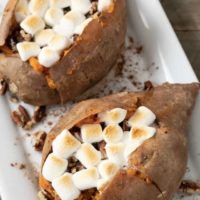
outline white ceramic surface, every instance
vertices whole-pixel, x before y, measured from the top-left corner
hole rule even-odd
[[[130,51],[126,52],[125,57],[129,58],[126,69],[123,73],[123,77],[118,78],[114,76],[114,71],[111,71],[107,77],[90,91],[90,95],[101,96],[109,93],[109,90],[118,91],[125,87],[129,90],[138,90],[127,77],[134,73],[135,79],[142,82],[149,79],[156,83],[169,82],[186,83],[198,81],[184,52],[158,0],[128,0],[129,26],[128,35],[133,36],[136,44],[142,44],[144,48],[144,52],[140,55],[132,55]],[[36,180],[36,174],[39,169],[41,155],[34,150],[32,146],[32,141],[31,137],[27,137],[27,132],[16,128],[13,124],[10,118],[10,112],[18,106],[15,104],[11,103],[8,95],[4,98],[0,98],[0,132],[1,136],[0,143],[0,193],[3,200],[36,200],[38,190]],[[200,144],[199,146],[200,136],[199,132],[200,128],[199,120],[200,118],[200,97],[199,95],[194,111],[189,131],[189,155],[188,170],[186,177],[195,181],[200,180]],[[37,126],[31,133],[40,129],[48,131],[52,126],[48,125],[48,121],[55,123],[62,114],[72,106],[72,102],[62,106],[55,106],[48,108],[48,116],[42,125]],[[20,170],[9,165],[16,162],[26,164],[26,169]],[[189,200],[195,200],[200,199],[198,196],[186,196],[181,199]],[[0,10],[2,10],[6,2],[5,0],[0,0]],[[33,107],[24,104],[32,113]],[[178,195],[174,199],[180,199]],[[88,96],[83,95],[82,99]],[[155,70],[155,66],[160,68]],[[55,112],[59,115],[55,117]],[[131,62],[132,66],[128,66]]]

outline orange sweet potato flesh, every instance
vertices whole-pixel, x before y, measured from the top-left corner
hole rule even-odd
[[[48,83],[43,73],[38,73],[37,68],[30,66],[28,62],[22,62],[19,56],[0,53],[0,77],[17,86],[18,90],[15,94],[22,100],[30,104],[37,105],[47,105],[67,102],[74,99],[103,78],[115,63],[123,47],[125,38],[127,22],[126,21],[126,0],[114,0],[114,4],[112,8],[109,12],[104,12],[94,18],[86,28],[81,36],[77,38],[77,39],[69,49],[65,50],[64,55],[58,63],[48,69],[49,75],[56,86],[56,89],[48,87]],[[9,3],[10,10],[8,19],[10,19],[9,24],[11,24],[11,17],[13,20],[14,14],[13,9],[16,3],[16,0],[10,0]],[[8,36],[5,23],[1,23],[0,29],[4,30],[3,35]],[[2,46],[6,40],[4,36],[2,39]]]
[[[148,140],[142,145],[130,156],[127,170],[121,170],[105,188],[102,192],[97,194],[94,198],[87,198],[85,199],[112,200],[150,200],[161,199],[170,200],[177,189],[186,170],[187,156],[187,147],[186,132],[191,113],[200,87],[198,83],[194,83],[192,84],[165,84],[152,89],[149,91],[134,93],[121,93],[99,99],[94,99],[81,102],[72,108],[72,110],[67,113],[49,133],[43,150],[42,162],[42,166],[46,158],[51,151],[51,145],[56,136],[64,129],[69,129],[78,124],[83,120],[98,113],[118,107],[126,109],[129,113],[133,113],[140,105],[146,106],[152,110],[156,115],[157,119],[157,131],[156,136]],[[50,183],[40,174],[40,187],[47,192],[51,197],[53,199],[59,200],[59,197],[57,196]]]
[[[39,73],[43,73],[45,70],[45,69],[39,62],[37,58],[33,57],[29,59],[29,63],[33,69]]]

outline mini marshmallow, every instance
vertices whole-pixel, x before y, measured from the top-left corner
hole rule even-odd
[[[102,161],[101,161],[98,167],[99,172],[102,178],[109,180],[110,179],[115,176],[119,169],[119,168],[116,163],[113,162],[109,160],[104,160]]]
[[[100,163],[101,157],[101,153],[94,148],[91,144],[85,143],[83,144],[82,144],[80,149],[77,151],[76,156],[76,157],[82,164],[83,165],[87,168],[88,168],[98,165],[99,161]]]
[[[64,20],[67,19],[72,20],[75,26],[77,26],[84,22],[86,19],[86,18],[81,12],[75,11],[70,11],[62,18],[64,19],[61,19],[63,20],[63,24],[64,24]],[[61,21],[61,22],[62,25],[62,21]]]
[[[68,12],[64,17],[63,16],[60,22],[60,24],[56,25],[54,28],[55,31],[59,34],[67,37],[68,38],[69,38],[74,34],[75,28],[81,24],[85,20],[85,16],[79,12],[77,11],[72,11]]]
[[[15,11],[15,17],[17,22],[19,23],[25,19],[29,14],[28,4],[27,0],[19,0],[16,6]]]
[[[74,25],[72,21],[68,21],[68,23],[64,25],[60,24],[57,25],[53,28],[56,33],[67,38],[69,38],[73,36],[74,30]]]
[[[44,17],[46,24],[48,24],[50,26],[54,26],[58,24],[63,16],[64,16],[64,13],[62,9],[54,7],[50,7],[52,8],[49,8],[45,14],[45,17]]]
[[[30,0],[29,7],[30,12],[34,15],[37,15],[43,17],[43,16],[45,12],[48,8],[49,2],[49,0]]]
[[[50,5],[51,7],[64,8],[69,7],[71,4],[71,0],[50,0]]]
[[[61,199],[62,200],[73,200],[78,198],[80,194],[80,192],[76,187],[73,182],[72,177],[72,175],[68,173],[65,173],[64,175],[56,179],[52,182],[52,185],[54,189],[58,195]]]
[[[116,143],[120,141],[122,139],[123,135],[123,131],[121,127],[119,125],[115,124],[111,124],[107,126],[103,131],[103,139],[108,143]]]
[[[141,146],[142,142],[138,140],[133,141],[135,142],[131,142],[127,144],[126,145],[124,153],[125,161],[128,162],[129,156],[135,151],[136,151],[139,146]]]
[[[103,141],[102,128],[100,124],[86,124],[81,127],[81,134],[83,142],[88,143],[93,143],[100,142],[102,139]]]
[[[70,43],[68,39],[65,37],[61,35],[55,34],[57,35],[54,35],[52,39],[50,41],[48,47],[55,51],[61,51],[68,47],[69,47]]]
[[[140,128],[133,127],[130,132],[128,136],[128,140],[126,146],[124,155],[127,162],[129,155],[130,155],[140,146],[147,140],[154,136],[156,132],[156,129],[152,127],[138,127]]]
[[[133,127],[130,131],[129,138],[130,142],[137,140],[141,141],[145,141],[145,140],[149,139],[155,135],[156,131],[156,129],[152,127],[138,127],[140,128]]]
[[[74,34],[76,34],[81,35],[85,29],[92,20],[92,18],[89,18],[87,19],[78,26],[76,28],[74,32]]]
[[[134,114],[128,121],[128,125],[131,127],[137,126],[135,127],[142,126],[148,126],[150,125],[155,121],[156,117],[154,113],[149,109],[146,107],[142,106],[138,108]]]
[[[98,171],[97,168],[93,167],[92,168],[86,169],[84,169],[78,172],[73,175],[73,181],[76,187],[80,190],[84,190],[94,188],[97,186],[97,181],[99,177]]]
[[[98,0],[98,10],[99,12],[106,11],[108,8],[109,10],[110,5],[111,7],[113,3],[113,0]]]
[[[68,17],[67,18],[67,14],[61,19],[60,24],[59,24],[55,26],[54,27],[55,32],[56,32],[61,35],[66,36],[68,38],[69,38],[73,35],[75,27],[75,25],[72,19]]]
[[[23,29],[28,33],[32,35],[33,35],[37,32],[42,30],[43,28],[44,30],[45,24],[41,17],[35,15],[31,15],[27,17],[21,22],[21,24],[20,25],[22,29]]]
[[[99,191],[103,190],[108,183],[109,181],[106,179],[99,179],[97,182],[97,190]]]
[[[129,135],[130,131],[124,131],[123,136],[122,143],[127,144],[129,140],[129,137],[130,133]]]
[[[38,45],[43,46],[48,45],[48,44],[51,40],[55,34],[55,32],[51,29],[44,29],[46,30],[42,30],[35,35],[35,41]]]
[[[91,7],[91,3],[90,0],[72,0],[71,3],[71,10],[76,11],[78,11],[84,14],[88,13]]]
[[[63,130],[61,134],[59,134],[53,142],[52,144],[53,152],[54,153],[59,156],[63,158],[67,158],[71,156],[73,153],[77,151],[81,144],[80,143],[68,130]]]
[[[60,57],[60,56],[57,52],[52,50],[48,47],[44,47],[41,51],[38,58],[39,59],[39,63],[44,66],[46,67],[50,67],[58,61],[59,61]]]
[[[121,123],[125,119],[127,112],[125,109],[117,108],[113,109],[112,110],[101,113],[98,115],[100,119],[100,121],[105,122],[107,124],[117,124]]]
[[[27,61],[29,58],[38,56],[40,52],[40,48],[39,45],[34,42],[23,42],[19,43],[16,45],[17,49],[22,61]]]
[[[116,163],[118,166],[123,167],[123,165],[125,165],[124,151],[125,147],[126,144],[122,143],[118,143],[116,144],[107,144],[106,147],[105,147],[108,158],[110,160]]]
[[[63,175],[66,169],[67,169],[68,161],[59,157],[52,153],[50,154],[49,154],[43,166],[42,173],[42,174],[46,180],[50,181],[51,182],[55,179],[62,175],[62,173]]]

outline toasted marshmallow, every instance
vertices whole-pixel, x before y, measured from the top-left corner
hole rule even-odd
[[[102,191],[106,186],[109,182],[107,179],[99,179],[97,182],[97,189],[98,191]]]
[[[29,14],[28,4],[27,0],[19,0],[16,6],[15,11],[15,17],[17,22],[19,23],[25,19]]]
[[[50,46],[48,47],[55,51],[61,51],[68,47],[69,47],[70,43],[70,41],[65,37],[61,35],[56,34],[50,41],[48,46]]]
[[[98,0],[98,11],[100,12],[108,10],[110,7],[111,5],[112,7],[113,1],[114,0]]]
[[[48,24],[50,26],[54,26],[58,24],[63,16],[64,16],[64,13],[62,9],[56,7],[52,7],[50,8],[49,8],[45,14],[45,17],[44,17],[46,24]]]
[[[93,143],[100,142],[102,139],[103,141],[102,128],[100,124],[86,124],[81,127],[81,134],[83,142],[88,143]]]
[[[124,155],[125,145],[127,144],[122,143],[119,143],[115,144],[107,144],[106,147],[105,147],[108,158],[110,160],[116,163],[118,166],[123,167],[124,164],[125,166],[125,159]]]
[[[107,124],[117,124],[121,123],[125,119],[127,112],[126,110],[119,108],[114,108],[116,109],[112,109],[112,110],[101,113],[98,115],[100,119],[100,121],[105,122]]]
[[[27,17],[21,22],[21,24],[20,25],[22,29],[23,29],[28,33],[32,35],[33,35],[39,31],[41,31],[43,28],[44,30],[45,24],[41,17],[35,15],[31,15]]]
[[[128,136],[128,138],[126,146],[124,155],[127,162],[129,155],[130,155],[140,146],[147,140],[154,136],[156,132],[156,129],[152,127],[137,127],[139,128],[133,127],[130,132]]]
[[[134,114],[128,121],[128,125],[132,127],[144,126],[148,126],[152,124],[155,121],[156,117],[154,113],[146,107],[142,106],[138,108]]]
[[[97,185],[97,181],[99,177],[99,176],[97,168],[93,167],[92,168],[86,169],[84,169],[78,172],[73,175],[73,181],[76,187],[80,190],[84,190],[96,187]]]
[[[50,0],[50,5],[51,7],[64,8],[69,7],[71,4],[71,0]]]
[[[142,141],[144,141],[154,136],[156,132],[156,129],[152,127],[138,127],[140,128],[133,127],[130,131],[129,138],[130,142],[137,140]]]
[[[66,169],[67,169],[68,161],[59,157],[52,153],[50,154],[49,154],[43,166],[42,173],[42,174],[46,180],[50,181],[51,182],[55,179],[62,175],[62,173],[63,175]]]
[[[76,11],[78,11],[84,14],[87,14],[85,13],[89,12],[90,8],[91,8],[91,4],[90,0],[72,0],[71,3],[71,10]]]
[[[122,139],[123,135],[123,131],[121,127],[119,125],[115,124],[111,124],[107,126],[103,131],[103,139],[108,143],[116,143],[120,141]]]
[[[29,58],[38,56],[40,52],[40,48],[39,45],[35,44],[37,43],[31,42],[23,42],[19,43],[16,45],[17,49],[22,61],[27,61]]]
[[[80,192],[76,187],[73,182],[72,177],[72,175],[68,173],[65,173],[64,175],[56,179],[52,182],[52,185],[54,189],[60,198],[62,200],[73,200],[78,198],[80,194]]]
[[[50,67],[54,64],[60,59],[60,55],[55,51],[54,51],[48,47],[44,47],[41,51],[38,58],[39,59],[39,63],[44,66],[46,67]]]
[[[48,44],[51,40],[55,34],[55,32],[51,29],[44,29],[46,30],[42,30],[35,35],[35,41],[38,45],[43,46],[48,45]]]
[[[81,35],[85,29],[92,20],[92,18],[89,18],[87,19],[78,26],[76,28],[74,32],[74,34],[76,34]]]
[[[94,148],[91,144],[85,143],[83,144],[82,144],[80,149],[77,151],[76,156],[76,157],[82,164],[83,165],[87,168],[88,168],[98,165],[99,161],[100,163],[101,157],[101,153]]]
[[[37,15],[43,17],[43,16],[45,12],[48,8],[49,2],[49,0],[30,0],[29,7],[30,12],[34,15]]]
[[[53,142],[52,144],[53,152],[57,155],[63,158],[67,158],[71,156],[73,153],[77,151],[81,144],[80,143],[68,130],[64,130],[61,134],[59,134]]]
[[[109,180],[110,179],[114,176],[115,176],[119,169],[119,166],[115,163],[109,160],[104,160],[102,161],[101,161],[98,167],[99,172],[102,178]]]

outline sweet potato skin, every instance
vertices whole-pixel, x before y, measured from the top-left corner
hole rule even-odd
[[[123,47],[126,33],[126,0],[115,0],[112,12],[102,12],[98,17],[97,14],[86,28],[83,33],[73,44],[67,51],[60,61],[50,68],[49,69],[49,75],[56,85],[56,89],[49,88],[44,77],[44,74],[36,72],[27,62],[22,62],[18,55],[9,55],[1,53],[0,62],[0,78],[5,78],[10,83],[14,84],[19,88],[16,94],[20,99],[30,104],[37,105],[48,105],[60,103],[64,103],[77,97],[103,78],[115,63]],[[13,11],[16,4],[16,0],[9,0],[9,10]],[[5,26],[3,32],[7,31]],[[5,42],[5,36],[4,40],[3,45]],[[13,61],[13,56],[15,57]]]
[[[186,129],[189,118],[192,111],[199,88],[199,84],[190,84],[182,85],[176,84],[172,85],[168,84],[164,84],[147,92],[131,93],[121,93],[99,99],[95,99],[84,101],[78,104],[68,112],[50,132],[47,137],[43,151],[42,166],[51,150],[51,145],[56,136],[64,129],[70,129],[84,119],[92,115],[118,107],[126,109],[129,113],[133,113],[137,108],[138,106],[143,105],[151,109],[157,116],[157,131],[156,136],[147,141],[134,152],[132,154],[129,159],[129,164],[127,170],[121,170],[118,173],[103,191],[94,199],[103,200],[150,200],[161,199],[170,200],[175,192],[176,192],[186,169],[187,157],[187,152]],[[40,174],[40,187],[49,193],[52,199],[60,199],[56,195],[50,183],[44,179],[45,178]]]

